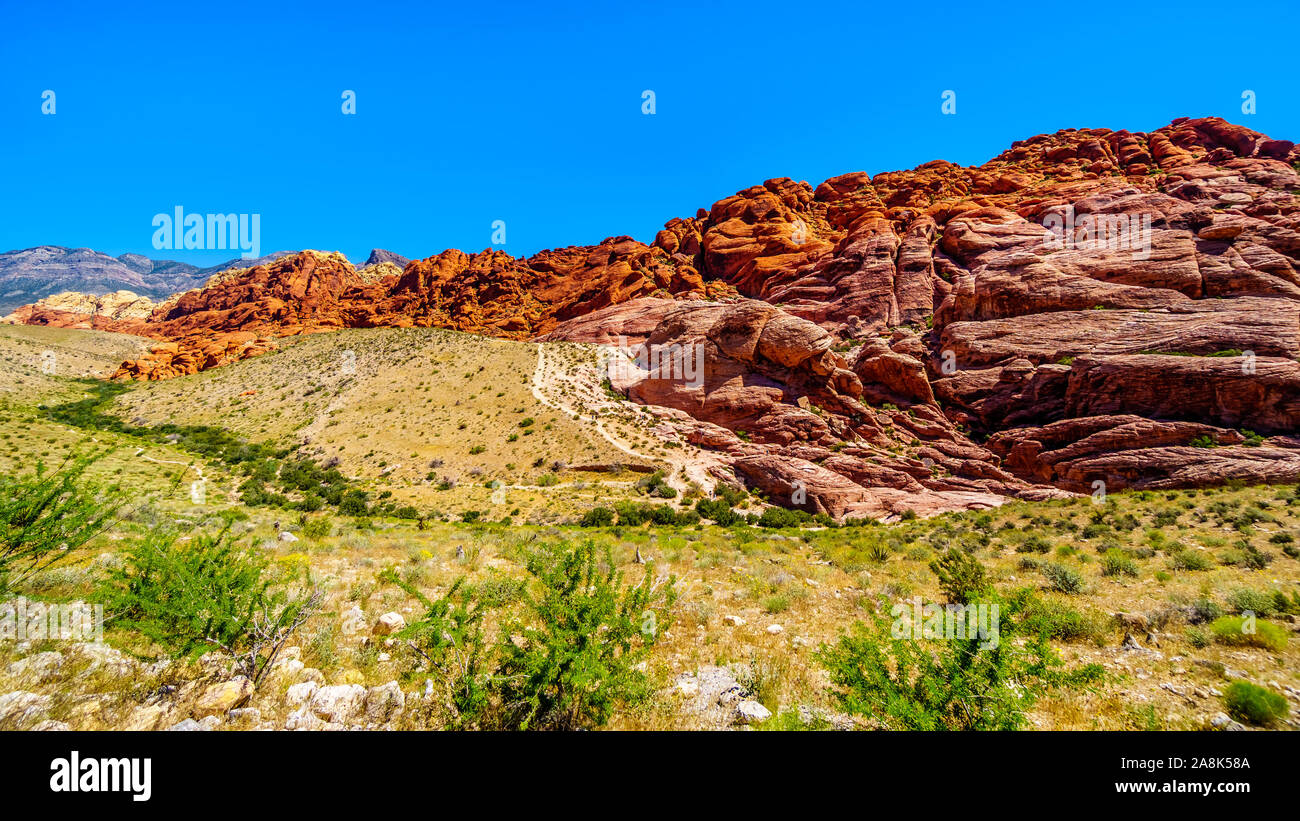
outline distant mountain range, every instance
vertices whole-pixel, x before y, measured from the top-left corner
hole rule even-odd
[[[87,248],[68,248],[56,246],[41,246],[0,254],[0,314],[5,314],[18,307],[64,291],[75,291],[97,295],[119,290],[128,290],[143,296],[159,298],[201,285],[206,278],[197,266],[168,260],[153,260],[137,254],[124,254],[116,258]]]
[[[245,268],[274,261],[288,255],[289,251],[280,251],[252,260],[236,258],[205,268],[170,260],[154,260],[138,254],[125,254],[115,257],[87,248],[69,248],[58,246],[39,246],[0,254],[0,316],[53,295],[67,291],[97,296],[124,290],[159,301],[171,295],[202,286],[212,274],[234,267]],[[403,268],[408,260],[389,251],[374,249],[366,265],[388,260]]]

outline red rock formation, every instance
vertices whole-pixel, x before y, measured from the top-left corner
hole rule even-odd
[[[1096,416],[1063,420],[1043,427],[1019,428],[994,435],[988,446],[1005,459],[1003,463],[1017,474],[1077,492],[1095,492],[1099,480],[1107,492],[1129,488],[1141,490],[1216,485],[1233,478],[1253,482],[1300,482],[1300,453],[1294,441],[1279,438],[1248,446],[1239,432],[1189,422],[1162,422],[1131,416]]]

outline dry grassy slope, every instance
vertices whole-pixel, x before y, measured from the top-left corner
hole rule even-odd
[[[598,464],[652,465],[666,453],[632,406],[606,419],[640,456],[621,450],[600,434],[589,414],[575,417],[538,401],[533,392],[537,345],[435,329],[356,329],[284,339],[278,351],[187,377],[138,385],[115,401],[117,415],[137,423],[216,424],[258,441],[305,444],[304,451],[323,461],[337,458],[344,471],[417,506],[448,512],[483,510],[495,518],[519,509],[525,515],[566,515],[584,510],[604,496],[625,497],[636,473],[575,473],[566,466]],[[569,344],[546,344],[549,366],[596,383],[592,350]],[[438,490],[444,478],[456,481],[454,490]],[[553,474],[559,485],[540,488]],[[506,486],[504,492],[493,493],[492,481]]]
[[[152,341],[133,336],[95,331],[36,326],[0,325],[0,396],[10,396],[22,401],[66,393],[70,388],[59,377],[105,377],[113,372],[124,358],[138,357],[147,351]],[[48,351],[52,354],[53,374],[42,372]]]
[[[198,478],[196,457],[169,447],[150,444],[104,432],[88,432],[48,421],[38,411],[38,405],[76,400],[85,396],[79,377],[105,377],[114,370],[123,358],[147,351],[151,341],[132,336],[95,331],[34,326],[0,326],[0,472],[19,473],[31,470],[38,462],[51,467],[62,462],[71,451],[108,450],[108,454],[90,469],[88,477],[104,484],[118,484],[131,491],[128,507],[134,509],[165,502],[170,508],[187,500],[189,483]],[[202,465],[210,484],[208,492],[228,495],[235,483],[222,469]],[[54,352],[54,371],[52,375],[41,371],[45,351]]]

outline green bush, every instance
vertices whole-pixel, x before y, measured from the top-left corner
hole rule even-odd
[[[1273,726],[1285,718],[1289,712],[1289,706],[1285,697],[1260,686],[1244,681],[1233,681],[1225,690],[1223,698],[1228,714],[1237,720],[1260,726]]]
[[[719,482],[715,487],[714,492],[716,497],[726,502],[729,506],[734,508],[742,502],[748,495],[744,489],[739,489]]]
[[[812,518],[810,514],[803,510],[789,509],[775,506],[765,509],[759,517],[757,523],[760,527],[769,528],[785,528],[798,527]]]
[[[662,471],[656,471],[640,479],[636,484],[637,489],[642,493],[659,498],[676,498],[677,490],[667,483]]]
[[[1248,646],[1264,648],[1276,652],[1281,652],[1285,647],[1287,640],[1287,632],[1276,625],[1262,620],[1239,616],[1223,616],[1210,624],[1210,629],[1218,643],[1233,646]]]
[[[477,599],[465,586],[463,578],[456,581],[445,595],[435,600],[430,599],[412,585],[401,579],[391,567],[380,573],[380,580],[399,586],[426,607],[424,615],[396,633],[395,637],[405,641],[420,659],[420,671],[437,685],[431,700],[420,706],[431,711],[441,727],[452,729],[471,729],[479,726],[490,713],[492,685],[489,648],[484,639],[482,623],[487,607],[482,603],[492,591],[479,590]]]
[[[48,568],[110,527],[122,503],[121,492],[115,487],[103,488],[86,481],[85,472],[103,453],[74,456],[50,473],[39,461],[32,473],[21,476],[0,475],[0,592],[37,572]]]
[[[943,556],[932,561],[929,567],[938,579],[940,588],[951,603],[960,604],[970,603],[987,594],[990,588],[984,567],[977,559],[961,550],[950,547]]]
[[[1013,597],[1011,611],[1017,618],[1017,632],[1065,642],[1089,641],[1099,646],[1104,645],[1109,629],[1108,619],[1094,611],[1084,612],[1077,610],[1062,602],[1042,598],[1025,589]]]
[[[676,596],[674,577],[661,586],[654,581],[652,564],[647,564],[642,579],[636,585],[625,585],[622,572],[615,570],[608,546],[599,562],[595,544],[588,540],[574,547],[544,546],[528,557],[527,566],[537,589],[524,592],[525,613],[506,620],[502,626],[501,662],[494,680],[498,683],[501,707],[499,723],[509,729],[572,729],[605,724],[617,704],[649,695],[648,679],[636,667],[669,624]]]
[[[929,642],[893,637],[889,621],[881,614],[869,625],[857,623],[852,634],[817,652],[817,660],[828,670],[839,706],[847,713],[872,717],[886,728],[901,730],[1015,730],[1027,725],[1023,712],[1031,706],[1046,684],[1040,674],[1050,666],[1046,644],[1038,639],[1021,646],[1004,639],[994,645],[977,637]]]
[[[1176,570],[1197,571],[1205,571],[1213,568],[1213,561],[1209,556],[1199,551],[1184,548],[1173,554],[1172,565]]]
[[[327,537],[331,534],[333,527],[332,520],[326,516],[308,519],[302,523],[301,530],[303,536],[314,541],[319,541]]]
[[[613,524],[615,514],[614,510],[601,506],[590,509],[585,513],[580,521],[580,526],[585,527],[599,527],[608,526]]]
[[[732,510],[731,504],[724,499],[699,499],[696,504],[696,510],[701,517],[712,520],[721,526],[727,527],[736,523],[740,517]]]
[[[343,495],[338,507],[340,514],[355,517],[367,516],[370,512],[365,492],[354,489],[348,491]]]
[[[108,619],[118,626],[139,632],[174,658],[194,659],[213,649],[223,651],[233,658],[240,672],[257,684],[272,664],[286,641],[319,606],[320,592],[306,589],[306,579],[276,578],[270,571],[268,559],[254,547],[237,545],[226,528],[214,534],[196,533],[189,543],[179,543],[175,532],[156,531],[125,549],[122,567],[110,570],[98,593]]]
[[[1278,611],[1277,602],[1273,594],[1266,591],[1258,591],[1242,588],[1232,591],[1227,598],[1227,602],[1232,611],[1239,614],[1249,611],[1259,616],[1269,616]],[[1282,601],[1286,602],[1285,594]],[[1281,609],[1285,612],[1285,606]]]
[[[1026,540],[1016,547],[1016,552],[1021,553],[1048,553],[1051,549],[1051,543],[1042,537],[1035,534],[1028,537]]]
[[[1200,597],[1187,606],[1187,620],[1192,624],[1203,624],[1212,622],[1224,615],[1223,609],[1214,601],[1207,597]]]
[[[1136,564],[1124,551],[1112,548],[1106,552],[1102,560],[1102,574],[1108,576],[1125,575],[1135,577],[1140,575]]]
[[[1084,588],[1084,579],[1077,571],[1063,565],[1052,563],[1045,563],[1040,567],[1040,571],[1047,581],[1049,588],[1057,592],[1072,594],[1081,592]]]

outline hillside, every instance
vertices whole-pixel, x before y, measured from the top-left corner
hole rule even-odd
[[[662,469],[684,490],[686,481],[674,467],[684,449],[666,449],[636,406],[610,399],[603,389],[592,349],[559,343],[537,345],[433,329],[368,329],[294,337],[271,353],[174,380],[144,383],[115,400],[109,411],[136,424],[217,424],[252,440],[302,446],[299,452],[321,462],[336,463],[347,474],[375,483],[406,503],[451,514],[477,509],[494,518],[536,514],[544,520],[579,514],[603,499],[628,496],[638,477]]]

